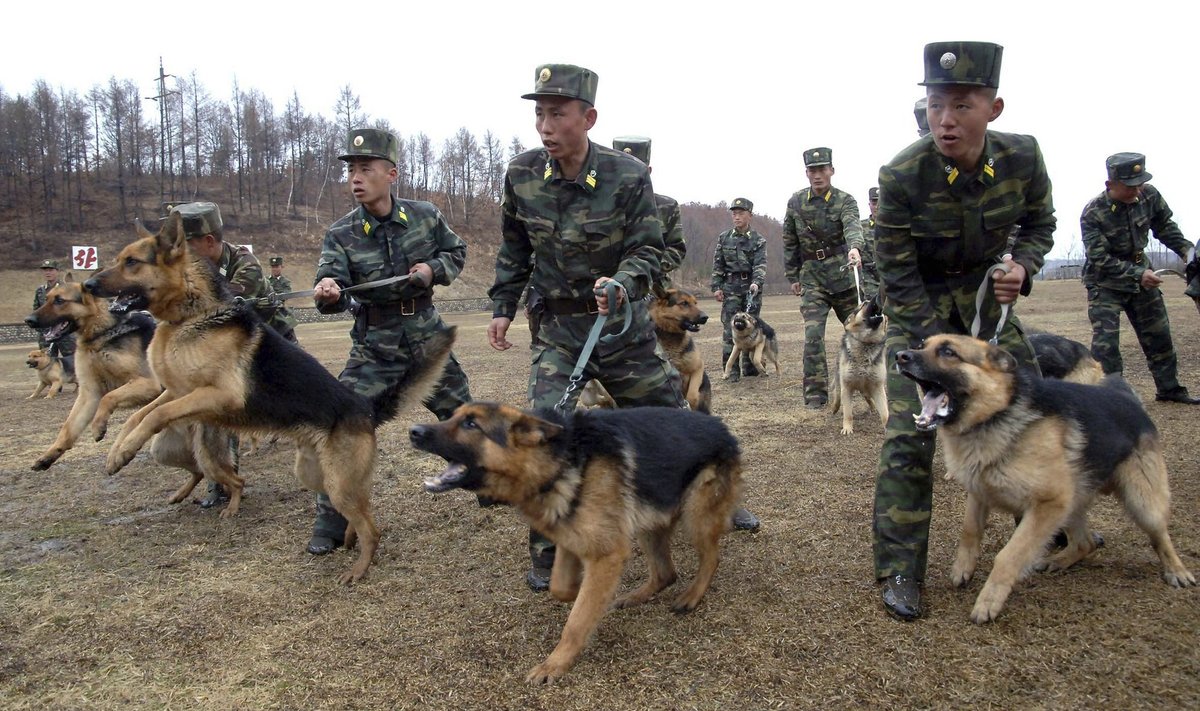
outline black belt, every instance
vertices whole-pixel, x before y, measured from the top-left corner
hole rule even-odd
[[[835,255],[845,254],[848,250],[845,244],[833,247],[817,249],[816,251],[802,253],[803,259],[806,261],[815,259],[819,261]]]
[[[364,303],[359,313],[365,319],[368,326],[374,326],[399,317],[411,317],[433,307],[433,302],[431,293],[409,299],[381,304],[372,304]]]
[[[598,314],[598,306],[594,297],[583,299],[557,298],[544,298],[545,313],[555,315],[593,315]]]

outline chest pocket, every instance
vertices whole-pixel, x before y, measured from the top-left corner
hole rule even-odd
[[[621,215],[583,222],[576,238],[570,241],[570,247],[576,251],[569,273],[575,276],[593,278],[603,276],[611,276],[617,271],[624,249],[624,228]]]
[[[935,263],[947,266],[957,265],[961,262],[962,240],[962,223],[960,218],[914,217],[911,223],[910,232],[916,245],[918,261],[925,264]]]

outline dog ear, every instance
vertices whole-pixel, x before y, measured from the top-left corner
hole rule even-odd
[[[1017,365],[1016,359],[1007,351],[997,346],[988,345],[988,363],[1000,372],[1009,373],[1015,372]]]
[[[74,283],[73,272],[67,272],[64,278],[64,283]]]
[[[186,255],[186,236],[182,224],[182,216],[177,212],[172,212],[165,221],[156,237],[156,245],[160,253],[168,255],[168,261],[174,261]]]
[[[536,447],[553,438],[562,432],[562,426],[558,425],[528,414],[523,414],[512,426],[510,431],[513,442],[518,446],[527,447]]]
[[[134,221],[135,231],[136,234],[139,239],[154,236],[152,232],[151,234],[145,227],[140,217],[135,217]]]

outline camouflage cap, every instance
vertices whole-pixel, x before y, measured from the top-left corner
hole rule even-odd
[[[594,105],[597,91],[598,77],[594,72],[585,68],[568,64],[542,64],[535,71],[535,87],[532,93],[523,94],[521,98],[534,100],[543,96],[559,96],[582,100],[590,105]]]
[[[637,158],[647,165],[650,163],[651,143],[651,138],[640,136],[624,136],[613,139],[613,149],[627,153]]]
[[[832,150],[826,147],[819,147],[811,149],[805,151],[803,158],[806,167],[817,167],[832,164]]]
[[[269,262],[270,266],[282,266],[283,262],[283,258],[278,256],[273,256],[275,257],[270,257]]]
[[[730,211],[737,210],[745,210],[749,212],[753,212],[753,202],[745,198],[739,197],[733,201],[729,209]]]
[[[924,81],[919,84],[925,86],[944,85],[967,85],[998,88],[1003,50],[1002,46],[988,42],[960,42],[931,42],[924,47]]]
[[[60,268],[58,260],[46,259],[41,263],[40,268],[43,269],[56,269],[56,270]]]
[[[378,129],[367,128],[351,129],[347,138],[346,153],[339,156],[340,161],[356,157],[366,157],[383,159],[389,161],[395,166],[398,162],[398,138],[390,132]]]
[[[192,202],[176,206],[171,213],[181,214],[185,237],[188,239],[221,232],[223,224],[218,206],[211,202]]]
[[[928,120],[927,109],[928,99],[923,97],[914,104],[914,114],[918,128],[918,133],[919,137],[923,137],[929,134],[931,131]]]
[[[1108,179],[1118,181],[1127,186],[1134,187],[1141,185],[1152,179],[1152,175],[1145,169],[1146,155],[1139,153],[1123,152],[1109,156],[1106,161]]]
[[[879,199],[879,189],[880,188],[876,187],[869,188],[868,196],[869,202],[877,202]]]

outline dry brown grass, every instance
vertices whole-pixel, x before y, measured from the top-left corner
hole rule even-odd
[[[523,674],[554,648],[568,609],[524,587],[526,528],[509,508],[481,509],[463,491],[434,497],[422,492],[420,479],[442,464],[407,447],[406,426],[432,416],[411,411],[383,429],[374,502],[383,533],[381,552],[366,581],[348,589],[335,585],[351,554],[314,558],[303,552],[312,516],[311,497],[290,480],[291,448],[286,443],[242,460],[248,487],[240,516],[226,521],[191,504],[164,504],[182,474],[155,467],[142,454],[115,478],[102,475],[106,443],[82,443],[45,474],[28,471],[70,408],[69,399],[24,401],[34,385],[20,346],[0,348],[0,517],[0,695],[6,708],[467,708],[490,709],[905,707],[1092,708],[1194,706],[1200,695],[1200,657],[1195,650],[1200,594],[1163,585],[1148,540],[1109,499],[1096,506],[1092,520],[1109,542],[1093,559],[1062,575],[1038,576],[1019,586],[999,622],[980,627],[967,621],[980,581],[961,592],[947,582],[965,497],[955,484],[937,479],[925,620],[905,625],[883,615],[872,579],[870,544],[871,500],[881,430],[858,399],[859,432],[841,437],[837,417],[801,408],[800,318],[795,298],[768,298],[763,316],[781,333],[784,375],[729,385],[715,379],[714,408],[741,438],[749,467],[747,501],[764,522],[760,533],[728,535],[713,589],[695,613],[677,618],[663,600],[607,616],[571,674],[553,688],[527,688]],[[1194,447],[1200,408],[1147,403],[1163,432],[1174,491],[1173,537],[1191,570],[1200,569],[1200,468]],[[522,402],[529,363],[524,348],[498,355],[486,347],[484,315],[452,316],[460,328],[459,355],[477,398]],[[1026,323],[1087,341],[1082,288],[1066,282],[1042,285],[1020,311]],[[1184,383],[1200,390],[1198,317],[1179,287],[1169,298]],[[347,351],[346,323],[300,328],[301,342],[336,373]],[[1145,400],[1154,395],[1142,357],[1126,331],[1126,373]],[[1013,524],[998,515],[988,534],[980,573],[986,573]],[[699,341],[711,374],[720,352],[720,331],[710,323]],[[696,562],[681,542],[680,571],[687,580]],[[645,573],[637,557],[624,578],[631,585]],[[831,350],[842,329],[830,324]]]

